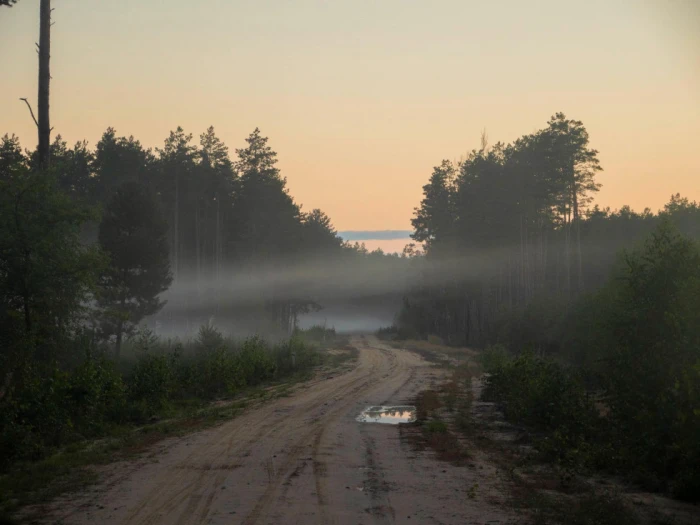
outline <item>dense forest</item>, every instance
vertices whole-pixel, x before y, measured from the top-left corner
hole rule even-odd
[[[21,249],[39,250],[55,264],[93,268],[92,276],[66,268],[74,296],[70,301],[85,305],[88,278],[93,278],[101,293],[93,296],[95,309],[90,309],[90,320],[103,338],[128,333],[146,316],[156,314],[163,303],[155,297],[169,288],[173,311],[195,312],[191,323],[207,321],[212,316],[224,319],[248,312],[267,331],[289,332],[300,314],[319,307],[316,293],[310,295],[298,270],[320,260],[333,263],[333,268],[343,268],[385,260],[380,251],[370,255],[362,246],[342,243],[327,216],[320,209],[304,212],[288,193],[285,180],[275,165],[277,156],[257,129],[247,139],[247,147],[237,150],[237,159],[231,162],[227,148],[210,128],[200,136],[199,146],[193,145],[192,137],[179,128],[166,139],[162,149],[147,150],[133,137],[120,137],[109,128],[92,151],[84,141],[70,147],[58,136],[51,145],[51,169],[39,175],[36,154],[23,154],[18,138],[5,135],[0,145],[1,177],[4,191],[5,243],[13,250],[20,250],[20,241],[35,245]],[[66,292],[50,294],[38,277],[19,290],[3,294],[24,316],[24,329],[56,307],[45,303],[49,296],[66,296]],[[151,277],[129,283],[119,276],[130,272],[137,265],[143,265]],[[142,227],[150,230],[143,239],[124,240],[119,229]],[[32,216],[38,201],[54,202],[56,209],[44,208],[45,216]],[[102,258],[98,254],[110,255],[112,269],[104,275],[97,269]],[[62,214],[53,231],[42,226],[49,214]],[[17,275],[23,275],[22,254],[5,253],[15,262]],[[8,333],[19,329],[15,317],[6,315],[3,321]],[[73,261],[57,259],[56,246],[65,247]],[[20,282],[8,272],[5,286]],[[116,291],[127,290],[126,297]],[[276,278],[278,286],[269,283]]]
[[[342,242],[327,215],[317,208],[305,213],[290,195],[267,138],[256,128],[233,158],[211,126],[197,140],[178,126],[156,150],[146,148],[136,139],[108,128],[93,149],[84,140],[70,146],[49,126],[51,1],[40,1],[39,76],[37,116],[27,98],[21,98],[38,129],[38,146],[24,151],[17,136],[6,134],[0,140],[0,450],[0,513],[18,504],[12,490],[28,492],[11,481],[19,476],[32,486],[33,476],[25,476],[25,461],[47,472],[38,482],[45,485],[61,471],[40,461],[63,447],[97,437],[119,435],[162,415],[189,416],[211,409],[208,401],[237,395],[261,384],[303,376],[323,360],[316,343],[335,340],[332,325],[298,330],[299,317],[331,303],[392,308],[405,284],[412,260]],[[12,7],[14,0],[0,4]]]
[[[601,188],[595,177],[600,168],[597,152],[589,147],[589,136],[583,124],[558,113],[549,120],[546,128],[520,138],[511,144],[498,143],[490,148],[483,138],[482,147],[457,164],[445,160],[434,169],[412,221],[415,231],[413,238],[425,244],[426,260],[422,277],[407,298],[401,316],[401,323],[423,334],[433,333],[452,343],[482,346],[489,343],[528,344],[555,352],[558,342],[553,332],[553,315],[560,314],[579,297],[600,288],[608,279],[622,249],[634,247],[666,219],[674,223],[681,233],[700,240],[700,205],[678,195],[671,196],[669,203],[657,215],[648,209],[638,213],[626,206],[614,211],[591,206],[593,195]]]
[[[607,474],[641,487],[697,503],[700,493],[700,204],[676,193],[661,210],[603,209],[594,204],[601,164],[583,123],[556,112],[542,128],[507,144],[490,145],[484,132],[480,146],[458,162],[444,160],[434,168],[412,220],[414,242],[397,255],[342,241],[329,216],[319,209],[306,210],[292,197],[269,141],[257,127],[232,154],[211,126],[197,137],[178,127],[154,150],[109,127],[93,147],[83,140],[70,146],[49,124],[51,0],[40,0],[39,18],[37,115],[29,99],[21,98],[37,128],[37,148],[26,150],[13,133],[0,137],[0,522],[26,504],[47,501],[71,487],[70,476],[88,465],[115,460],[115,451],[143,448],[159,439],[235,416],[249,402],[287,394],[293,382],[310,379],[323,364],[329,380],[360,354],[390,357],[389,347],[349,344],[326,322],[304,329],[302,319],[329,307],[359,330],[392,312],[395,324],[378,331],[383,338],[427,339],[429,344],[475,359],[461,381],[465,402],[451,407],[470,432],[473,385],[484,385],[482,401],[493,402],[505,420],[517,424],[538,456],[554,463],[563,480]],[[372,378],[350,382],[352,396],[375,381],[384,386],[391,373],[376,374],[374,365],[354,367]],[[13,6],[18,0],[0,0],[0,9]],[[315,445],[318,449],[325,427],[319,427]],[[477,483],[466,494],[475,499]]]
[[[210,127],[195,146],[192,136],[177,128],[156,151],[146,149],[134,137],[122,137],[109,128],[93,150],[83,141],[70,147],[57,135],[50,145],[49,164],[42,164],[37,151],[23,151],[17,136],[5,135],[0,141],[0,449],[0,481],[18,476],[24,461],[39,461],[65,445],[119,432],[157,417],[187,414],[217,398],[234,396],[258,385],[304,375],[323,360],[314,339],[297,328],[299,316],[333,303],[394,308],[412,260],[342,242],[325,213],[317,209],[305,213],[292,198],[276,165],[276,155],[257,128],[247,139],[247,146],[236,151],[235,161]],[[333,341],[334,329],[329,326],[310,331],[318,340]],[[0,509],[14,505],[9,485],[6,500],[0,497]]]
[[[547,127],[506,145],[499,143],[489,148],[486,142],[457,165],[446,160],[434,169],[413,219],[414,239],[426,245],[420,275],[406,296],[395,327],[400,337],[440,338],[449,344],[483,348],[488,376],[486,397],[501,404],[507,417],[540,433],[538,449],[563,469],[576,472],[611,471],[653,490],[667,490],[684,499],[695,500],[700,492],[700,208],[699,204],[675,194],[658,214],[647,209],[638,214],[626,206],[616,211],[591,206],[593,194],[600,188],[595,175],[601,168],[583,124],[558,113],[549,120]]]

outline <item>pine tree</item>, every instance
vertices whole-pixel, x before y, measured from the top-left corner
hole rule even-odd
[[[117,190],[109,201],[99,228],[99,242],[103,250],[110,258],[110,268],[101,276],[99,302],[101,312],[102,328],[106,336],[116,335],[116,355],[120,352],[123,333],[129,334],[142,319],[159,311],[166,304],[157,297],[170,286],[172,280],[168,252],[168,225],[154,196],[142,184],[126,183]]]
[[[193,136],[184,132],[183,128],[178,127],[175,131],[171,131],[169,136],[165,141],[163,150],[158,150],[161,171],[159,185],[162,190],[162,196],[168,215],[171,219],[171,254],[173,265],[173,273],[177,280],[183,272],[183,261],[188,260],[187,248],[195,244],[189,240],[196,236],[186,234],[197,229],[194,221],[189,225],[182,220],[191,217],[195,213],[190,214],[196,207],[198,193],[195,187],[194,180],[196,147],[191,144]]]
[[[339,254],[342,240],[333,226],[330,218],[321,209],[315,209],[308,213],[303,214],[302,219],[302,227],[303,247],[306,254],[325,255]]]
[[[57,336],[75,327],[84,311],[94,280],[94,274],[100,267],[100,258],[96,250],[80,243],[79,234],[81,225],[95,216],[93,210],[74,202],[57,188],[55,180],[46,172],[30,172],[27,160],[22,157],[18,142],[6,136],[0,145],[0,305],[4,319],[0,324],[7,322],[14,327],[6,326],[0,327],[0,332],[19,330],[16,321],[21,320],[21,330],[26,337],[41,339],[46,343],[55,342]]]
[[[453,211],[453,187],[455,172],[453,164],[447,160],[443,160],[440,166],[436,166],[428,184],[423,187],[424,197],[419,208],[415,208],[415,216],[411,221],[416,232],[411,236],[414,240],[425,243],[426,247],[432,247],[437,244],[448,242],[452,232],[455,219]]]
[[[292,254],[299,250],[301,235],[301,211],[288,192],[285,179],[276,166],[276,154],[267,143],[268,139],[262,136],[257,127],[246,140],[248,147],[237,150],[238,160],[235,164],[239,177],[234,197],[231,224],[233,230],[231,240],[238,259],[252,262],[278,260],[281,256]]]

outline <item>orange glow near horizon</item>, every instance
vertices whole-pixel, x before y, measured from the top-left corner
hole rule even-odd
[[[211,124],[233,152],[257,126],[276,149],[292,195],[307,210],[318,207],[327,212],[338,230],[410,229],[410,219],[433,167],[444,158],[457,159],[479,145],[480,132],[485,127],[491,142],[509,142],[542,126],[557,110],[585,123],[604,169],[598,180],[604,185],[594,201],[601,206],[660,209],[676,191],[697,201],[700,194],[700,1],[592,1],[577,5],[553,0],[536,2],[400,1],[371,2],[363,0],[269,2],[208,0],[195,4],[182,0],[160,1],[84,2],[65,0],[55,3],[52,49],[51,124],[70,143],[86,138],[93,147],[108,125],[150,147],[160,146],[170,130],[180,125],[196,137]],[[34,146],[36,130],[20,97],[36,98],[36,56],[33,43],[38,39],[38,2],[23,0],[12,8],[0,8],[0,74],[3,96],[0,100],[0,134],[17,133],[25,147]]]

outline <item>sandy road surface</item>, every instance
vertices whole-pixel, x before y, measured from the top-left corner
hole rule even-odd
[[[414,353],[388,347],[370,336],[354,338],[353,343],[360,351],[357,366],[342,375],[310,383],[289,397],[269,402],[215,428],[173,440],[149,462],[142,461],[116,467],[94,491],[76,495],[55,504],[46,520],[50,522],[68,524],[322,524],[438,523],[451,524],[508,522],[495,499],[498,492],[497,477],[490,467],[455,467],[432,458],[430,452],[417,452],[401,440],[398,426],[358,423],[354,419],[367,404],[404,404],[436,378],[434,369]],[[478,500],[466,495],[475,482],[482,483]]]

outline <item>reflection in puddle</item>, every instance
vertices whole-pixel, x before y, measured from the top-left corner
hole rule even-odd
[[[416,410],[415,406],[371,406],[363,410],[361,414],[356,418],[358,422],[377,423],[393,424],[414,422],[416,419]]]

